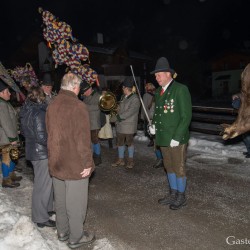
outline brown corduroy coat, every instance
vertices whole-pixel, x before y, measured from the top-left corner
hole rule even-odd
[[[54,99],[52,103],[48,107],[46,114],[46,125],[48,136],[48,148],[49,170],[52,176],[62,180],[77,180],[82,179],[80,173],[85,169],[90,168],[94,171],[94,164],[92,156],[90,133],[90,126],[88,110],[85,104],[79,100],[77,96],[72,91],[64,90],[60,90],[59,94]]]

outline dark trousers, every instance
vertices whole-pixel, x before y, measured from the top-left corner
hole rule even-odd
[[[249,153],[250,155],[250,133],[246,133],[242,135],[243,141],[246,147],[248,155]]]
[[[32,221],[36,223],[43,223],[49,220],[49,218],[48,211],[52,211],[53,209],[53,196],[52,179],[49,173],[48,168],[48,159],[44,159],[44,160],[35,161],[31,161],[33,166],[34,172],[34,183],[32,197]]]

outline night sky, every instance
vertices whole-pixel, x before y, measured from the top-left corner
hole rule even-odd
[[[92,44],[98,32],[103,33],[105,46],[119,46],[123,45],[132,50],[146,54],[154,58],[161,56],[169,57],[176,61],[175,57],[180,54],[187,55],[195,55],[203,60],[206,60],[225,50],[245,49],[250,47],[250,41],[249,0],[153,0],[142,1],[130,0],[108,0],[104,1],[90,0],[69,0],[56,0],[42,1],[32,0],[18,1],[8,0],[1,4],[1,26],[0,53],[2,61],[7,60],[9,56],[15,52],[27,38],[36,32],[42,34],[41,26],[42,22],[41,16],[37,10],[39,6],[51,12],[61,20],[67,22],[73,28],[73,35],[77,38],[85,45]]]

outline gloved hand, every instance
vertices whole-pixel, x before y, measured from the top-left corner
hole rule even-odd
[[[175,147],[179,146],[179,142],[175,140],[172,139],[170,143],[170,147]]]
[[[151,135],[155,135],[155,125],[153,124],[148,126],[148,131],[150,134]]]

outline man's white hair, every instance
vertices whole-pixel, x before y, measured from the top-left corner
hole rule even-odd
[[[61,89],[67,90],[71,90],[72,91],[76,86],[80,86],[81,81],[82,81],[80,77],[79,77],[75,74],[71,72],[69,72],[65,74],[62,79],[61,84]]]

